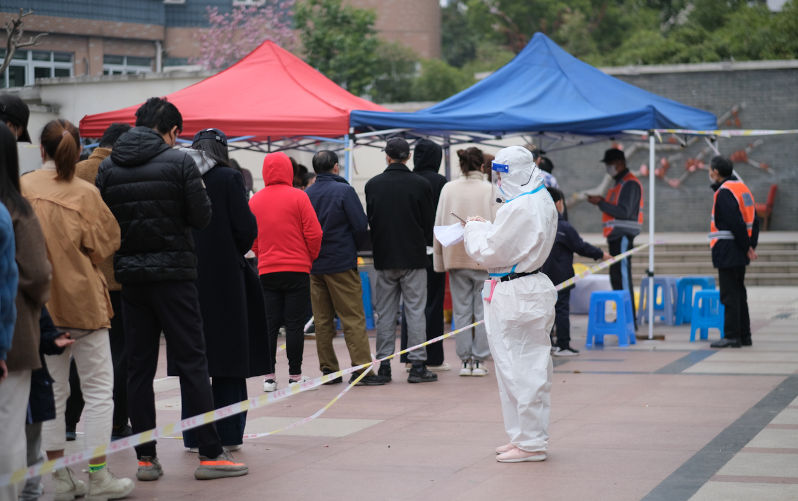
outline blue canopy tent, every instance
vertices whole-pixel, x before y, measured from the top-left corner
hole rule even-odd
[[[351,111],[350,126],[361,131],[377,131],[361,133],[360,138],[391,132],[408,131],[422,135],[439,135],[444,137],[444,145],[448,146],[453,134],[461,136],[461,142],[484,142],[488,139],[523,133],[554,134],[561,139],[570,136],[614,136],[624,135],[649,136],[649,166],[655,166],[654,137],[657,129],[717,130],[717,118],[712,114],[654,94],[612,77],[570,55],[542,33],[536,33],[528,45],[511,62],[471,87],[431,107],[412,113]],[[654,242],[654,175],[649,175],[649,241]],[[653,308],[649,308],[649,339],[653,338]],[[654,265],[653,246],[649,251],[649,272],[653,275]],[[653,297],[653,280],[649,280],[651,286],[648,297]],[[576,144],[586,144],[583,139]]]
[[[515,132],[543,131],[582,135],[613,135],[632,130],[673,129],[717,129],[716,117],[712,114],[651,93],[608,75],[570,55],[542,33],[536,33],[525,49],[506,65],[475,85],[431,107],[412,113],[402,113],[371,111],[352,111],[350,118],[351,127],[372,129],[403,128],[430,132],[455,131],[474,131],[497,135]]]

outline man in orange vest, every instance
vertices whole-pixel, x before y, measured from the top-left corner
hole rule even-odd
[[[615,256],[633,248],[634,238],[640,233],[643,221],[643,201],[642,186],[638,178],[627,169],[624,152],[616,147],[605,151],[602,161],[606,166],[607,173],[615,179],[615,185],[607,191],[606,198],[592,195],[587,197],[589,202],[598,206],[602,213],[603,234],[607,238],[610,255]],[[631,269],[631,259],[628,257],[611,266],[609,271],[611,284],[614,290],[627,290],[631,296],[635,329],[637,328]]]
[[[712,187],[715,192],[709,234],[713,265],[718,271],[719,278],[720,300],[725,308],[724,327],[725,337],[710,344],[714,348],[750,346],[752,343],[746,290],[744,282],[746,266],[758,257],[755,251],[758,239],[759,222],[756,216],[754,198],[747,186],[733,174],[733,165],[730,159],[718,155],[711,160],[709,178],[713,182]]]

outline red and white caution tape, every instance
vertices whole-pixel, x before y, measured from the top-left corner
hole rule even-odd
[[[313,389],[333,379],[359,371],[363,371],[347,387],[328,403],[313,414],[277,430],[265,433],[251,434],[244,437],[248,439],[260,438],[291,429],[314,420],[323,414],[364,377],[370,372],[367,368],[379,363],[459,334],[483,323],[484,319],[473,323],[375,361],[335,372],[301,383],[291,384],[286,388],[252,398],[211,411],[143,432],[91,449],[68,455],[61,458],[0,475],[0,486],[18,483],[32,477],[51,473],[58,469],[80,463],[86,463],[93,457],[113,454],[161,438],[175,438],[184,431],[217,421],[239,413],[271,404],[305,391]],[[573,285],[578,280],[607,267],[651,245],[644,244],[593,267],[558,285],[557,290]]]

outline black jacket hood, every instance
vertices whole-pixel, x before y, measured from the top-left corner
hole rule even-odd
[[[156,131],[150,128],[142,126],[137,126],[122,134],[114,145],[111,155],[113,162],[117,165],[127,167],[132,167],[142,165],[146,163],[151,159],[166,150],[172,149],[169,145],[165,143],[161,135]]]
[[[441,164],[442,156],[442,149],[439,145],[428,139],[421,139],[416,142],[414,149],[414,172],[423,171],[427,171],[438,172]]]

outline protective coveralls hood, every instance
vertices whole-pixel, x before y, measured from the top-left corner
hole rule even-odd
[[[505,427],[512,444],[526,452],[546,451],[548,444],[548,432],[552,370],[549,337],[554,320],[554,310],[557,294],[549,278],[541,273],[533,273],[541,267],[550,253],[557,232],[557,211],[547,190],[536,190],[542,181],[532,161],[532,154],[521,147],[512,147],[500,151],[494,161],[508,166],[508,170],[502,178],[502,187],[510,202],[501,205],[493,222],[473,220],[466,223],[464,241],[465,250],[470,257],[487,268],[495,280],[486,282],[483,292],[485,324],[499,388]],[[532,273],[505,281],[496,281],[511,273]]]
[[[512,146],[503,149],[498,152],[492,163],[492,183],[494,187],[494,195],[498,202],[508,202],[523,194],[531,191],[543,183],[539,168],[535,164],[535,157],[529,150],[520,146]]]

